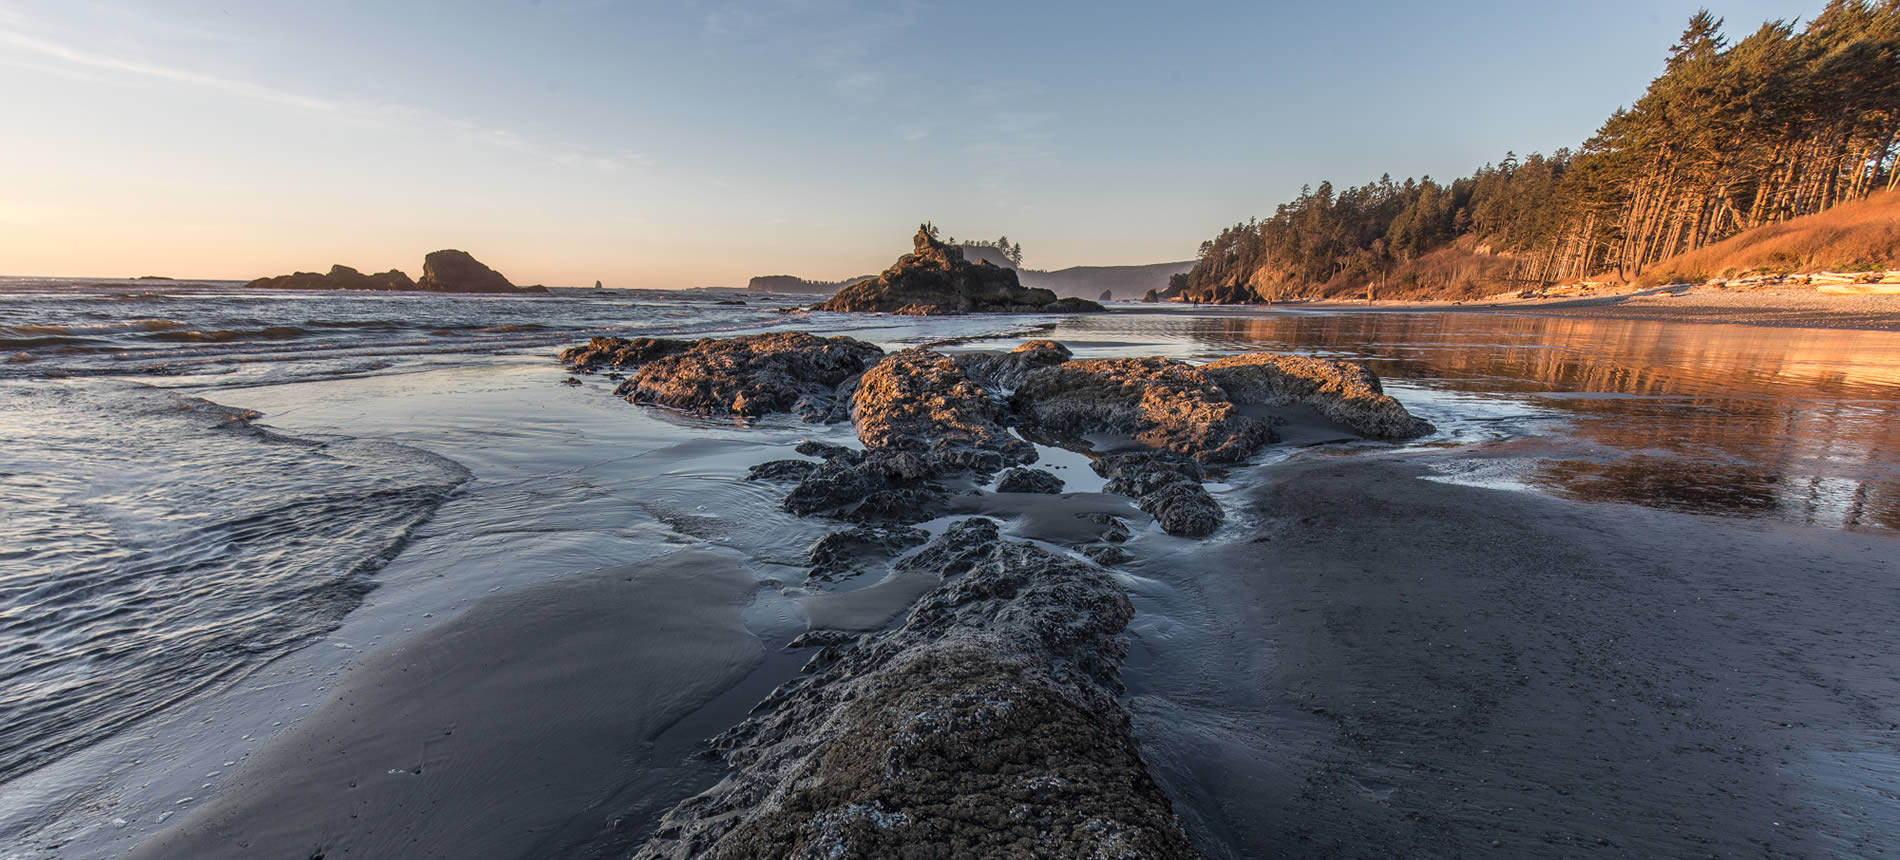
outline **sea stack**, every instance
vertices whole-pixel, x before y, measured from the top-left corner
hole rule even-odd
[[[1058,298],[1051,290],[1023,287],[1015,270],[984,262],[972,263],[966,260],[961,249],[937,241],[928,225],[922,225],[913,240],[914,249],[879,276],[846,286],[817,309],[844,312],[887,312],[922,315],[986,312],[1011,313],[1064,313],[1105,311],[1101,305],[1081,298]]]
[[[422,278],[417,282],[419,288],[427,291],[469,293],[489,293],[514,292],[518,289],[504,276],[478,261],[466,252],[451,249],[433,252],[426,255]]]

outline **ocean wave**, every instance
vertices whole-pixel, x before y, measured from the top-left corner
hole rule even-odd
[[[147,336],[149,340],[171,342],[222,343],[261,340],[286,340],[300,338],[313,334],[308,329],[294,326],[274,326],[259,329],[215,330],[211,331],[193,330],[156,332]]]
[[[171,704],[227,685],[269,660],[334,627],[375,586],[371,578],[469,475],[458,463],[427,452],[387,442],[292,437],[254,424],[258,413],[144,386],[94,380],[84,384],[0,383],[0,489],[0,622],[0,768],[0,782],[99,740]]]

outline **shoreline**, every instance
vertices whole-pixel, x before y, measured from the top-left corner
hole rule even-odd
[[[1730,290],[1717,287],[1676,285],[1615,294],[1498,301],[1480,299],[1469,302],[1438,300],[1311,300],[1247,306],[1289,311],[1434,312],[1509,314],[1575,318],[1853,330],[1900,331],[1900,295],[1826,295],[1807,289],[1772,289]]]

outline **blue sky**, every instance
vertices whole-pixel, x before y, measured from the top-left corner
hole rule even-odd
[[[1498,3],[1054,2],[790,0],[359,2],[355,0],[0,0],[0,100],[10,115],[0,160],[0,274],[244,277],[344,264],[417,273],[425,251],[460,246],[522,283],[666,287],[740,285],[754,273],[833,278],[878,271],[905,249],[916,222],[929,218],[958,237],[1010,235],[1035,269],[1182,260],[1222,226],[1265,213],[1309,183],[1357,184],[1380,176],[1459,175],[1504,155],[1578,145],[1615,108],[1637,99],[1698,2]],[[1823,0],[1712,4],[1738,37],[1767,19],[1812,16]]]

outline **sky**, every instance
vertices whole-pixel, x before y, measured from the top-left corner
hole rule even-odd
[[[1209,2],[862,0],[0,0],[0,275],[243,278],[345,265],[418,274],[425,252],[460,247],[521,283],[649,288],[739,286],[760,273],[837,280],[886,268],[925,219],[957,238],[1009,236],[1036,269],[1186,260],[1222,227],[1270,212],[1306,184],[1357,185],[1383,175],[1453,177],[1505,155],[1580,145],[1614,109],[1637,100],[1691,14],[1706,4],[1738,38],[1768,19],[1807,19],[1824,0],[1597,0],[1593,2]]]

